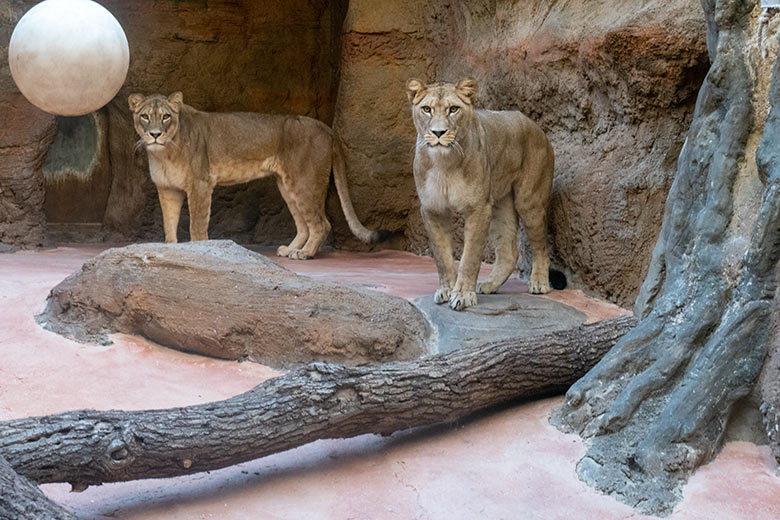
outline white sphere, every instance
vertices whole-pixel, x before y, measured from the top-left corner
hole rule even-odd
[[[90,0],[46,0],[31,8],[16,25],[9,44],[9,63],[12,76],[21,93],[34,105],[49,113],[69,116],[82,115],[101,108],[116,95],[124,82],[129,64],[129,47],[124,31],[112,14],[102,6]]]

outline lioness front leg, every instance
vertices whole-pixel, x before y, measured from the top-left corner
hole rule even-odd
[[[175,189],[164,188],[157,186],[158,196],[162,211],[164,227],[165,239],[165,243],[177,243],[177,231],[181,208],[185,196],[185,192]]]
[[[491,213],[490,203],[486,203],[465,214],[464,241],[464,248],[459,267],[457,279],[449,300],[449,306],[454,310],[459,311],[476,304],[477,300],[476,290],[477,286],[477,279],[481,264],[481,260],[488,232]]]
[[[198,183],[188,194],[188,201],[190,217],[190,239],[193,241],[204,240],[208,240],[208,226],[210,218],[210,212],[213,188],[203,183]]]
[[[513,197],[510,194],[493,206],[489,225],[489,238],[494,248],[495,256],[494,266],[488,278],[477,285],[477,291],[481,294],[489,294],[497,292],[499,288],[509,277],[516,267],[518,256],[517,238],[518,234],[518,217],[514,205]]]
[[[431,248],[439,277],[439,287],[435,293],[434,301],[437,305],[449,301],[450,295],[456,279],[456,272],[453,255],[451,239],[451,216],[447,214],[442,214],[422,209],[423,221],[428,235]]]

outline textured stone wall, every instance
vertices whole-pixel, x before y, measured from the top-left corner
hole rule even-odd
[[[331,123],[337,82],[340,29],[347,0],[280,0],[263,2],[220,0],[200,1],[100,0],[120,22],[127,35],[132,59],[125,86],[109,105],[95,114],[98,131],[92,152],[101,155],[96,162],[74,168],[72,157],[56,153],[46,164],[46,213],[53,222],[102,222],[104,231],[97,239],[122,240],[162,239],[161,216],[153,184],[149,179],[145,153],[132,151],[136,138],[126,100],[131,92],[145,93],[183,91],[186,102],[200,109],[215,111],[254,111],[303,114]],[[211,231],[213,237],[228,237],[247,242],[280,243],[294,235],[294,224],[271,178],[241,186],[220,188],[215,192]],[[18,119],[19,124],[28,126],[21,133],[7,126],[11,119],[2,120],[8,135],[39,133],[42,117],[50,127],[53,122],[19,96],[7,66],[7,44],[15,24],[36,1],[0,0],[0,101],[11,97],[36,116]],[[40,163],[34,171],[38,193],[34,203],[38,223],[44,224]],[[74,131],[72,121],[63,121],[55,143],[61,143],[64,133]],[[0,241],[22,245],[38,240],[27,239],[21,244],[14,234],[0,234]],[[181,237],[187,239],[188,223],[186,210],[182,218]],[[0,221],[18,221],[19,217],[6,211]],[[13,169],[18,167],[2,158],[0,168]],[[19,182],[26,182],[23,175],[13,174]],[[42,148],[44,161],[49,141]],[[38,234],[46,235],[42,226]]]
[[[15,96],[0,96],[0,112],[2,119],[0,126],[0,251],[11,247],[38,247],[44,245],[46,238],[46,221],[43,208],[44,198],[44,184],[41,169],[47,150],[53,139],[56,131],[53,117],[32,107],[20,94]]]
[[[144,151],[133,153],[133,145],[137,139],[126,100],[130,93],[183,92],[186,103],[206,111],[253,111],[307,115],[330,123],[333,111],[338,64],[338,40],[344,2],[321,0],[278,0],[266,2],[216,0],[187,2],[140,0],[133,1],[107,0],[102,3],[114,13],[126,32],[130,46],[131,62],[127,80],[116,99],[107,107],[113,182],[104,221],[105,228],[116,236],[140,239],[162,239],[161,215],[155,189],[149,178]],[[272,178],[240,186],[219,188],[215,191],[210,230],[212,238],[226,237],[241,241],[276,244],[294,237],[294,225]],[[179,237],[188,237],[188,213],[184,210]]]
[[[0,4],[0,251],[20,247],[36,247],[44,244],[46,237],[46,220],[44,214],[44,184],[41,169],[47,150],[55,135],[54,118],[36,109],[19,94],[11,78],[7,57],[9,40],[15,22],[34,2],[10,2],[2,0]]]
[[[404,88],[407,78],[454,80],[470,74],[480,81],[479,105],[490,109],[522,109],[546,130],[556,151],[556,174],[550,228],[554,261],[578,285],[630,307],[646,270],[660,224],[663,207],[699,87],[708,66],[704,18],[699,0],[648,0],[640,4],[611,1],[585,2],[468,0],[396,0],[381,2],[371,0],[201,1],[104,0],[128,33],[132,63],[123,91],[99,114],[108,139],[100,182],[110,182],[103,221],[106,239],[145,240],[162,238],[161,214],[143,152],[133,153],[134,135],[126,102],[127,94],[184,91],[185,101],[203,110],[246,110],[306,114],[334,125],[346,149],[350,187],[357,213],[367,226],[396,231],[386,246],[428,252],[411,173],[414,132]],[[271,178],[239,186],[216,189],[210,235],[248,242],[279,244],[294,235],[294,226]],[[331,189],[327,211],[334,225],[331,244],[344,248],[363,248],[350,234],[335,194]],[[33,2],[0,1],[0,46],[6,43],[14,23]],[[0,97],[17,95],[4,60],[0,62]],[[60,186],[67,194],[106,192],[82,185],[73,189]],[[180,228],[180,238],[187,238],[186,210]]]
[[[658,232],[664,204],[699,87],[708,67],[704,17],[698,0],[650,1],[638,5],[626,2],[557,2],[550,0],[530,2],[464,1],[447,2],[404,0],[389,2],[351,1],[345,23],[341,78],[335,126],[347,144],[348,168],[359,212],[369,224],[403,230],[405,248],[427,253],[427,240],[420,220],[411,171],[414,131],[404,90],[405,80],[412,76],[430,80],[455,80],[470,74],[480,81],[479,105],[486,109],[521,109],[547,131],[556,153],[556,174],[550,226],[555,262],[579,285],[626,306],[631,306],[645,273]]]

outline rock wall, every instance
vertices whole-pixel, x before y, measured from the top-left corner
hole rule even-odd
[[[536,0],[531,2],[403,0],[380,2],[368,0],[298,0],[257,3],[248,1],[104,1],[127,32],[131,50],[131,66],[125,88],[101,113],[108,134],[107,153],[111,177],[104,218],[105,239],[142,240],[162,239],[161,215],[143,152],[133,153],[134,135],[126,102],[128,93],[184,91],[186,102],[205,110],[248,110],[305,114],[333,124],[345,145],[351,193],[358,215],[368,227],[395,230],[394,237],[382,246],[428,253],[411,172],[414,131],[403,86],[409,77],[452,80],[471,74],[480,82],[479,104],[486,108],[523,110],[546,130],[555,149],[557,164],[550,227],[554,261],[578,285],[625,306],[631,306],[645,273],[660,225],[663,207],[699,87],[708,66],[703,15],[699,0],[645,1],[640,4],[601,0],[583,3]],[[279,244],[294,235],[294,225],[271,179],[216,190],[210,230],[211,236],[268,244]],[[332,244],[342,248],[364,248],[349,232],[333,188],[327,210],[333,223]],[[7,35],[30,2],[0,1],[0,34]],[[5,63],[1,63],[0,96],[16,94]],[[183,212],[179,237],[187,239],[187,211]]]
[[[0,251],[11,250],[15,247],[36,247],[44,244],[46,237],[46,221],[43,208],[44,198],[44,183],[41,169],[49,146],[55,134],[54,118],[30,105],[18,91],[12,81],[7,59],[8,44],[15,21],[36,2],[16,2],[0,1]]]
[[[303,114],[331,123],[334,108],[338,71],[340,31],[347,0],[281,0],[262,2],[221,0],[207,1],[100,0],[119,21],[127,34],[131,56],[130,70],[124,87],[112,102],[94,115],[98,128],[92,143],[79,142],[79,146],[101,155],[96,162],[74,166],[70,156],[55,153],[45,167],[47,191],[46,212],[51,222],[102,222],[104,233],[96,238],[112,240],[162,240],[161,215],[154,187],[149,178],[145,153],[132,151],[136,138],[126,100],[131,92],[145,93],[183,91],[187,103],[207,111],[254,111]],[[272,179],[216,190],[211,225],[212,237],[228,237],[243,241],[274,244],[288,241],[294,234],[294,224]],[[36,1],[0,0],[0,100],[18,95],[7,65],[7,43],[17,21]],[[19,101],[38,118],[19,118],[27,133],[41,131],[37,120],[44,116],[20,97]],[[58,118],[61,124],[54,147],[77,127],[82,130],[89,126]],[[182,239],[189,235],[186,210],[180,230]],[[0,235],[2,242],[20,242],[8,233]],[[42,186],[38,186],[39,195],[36,204],[43,204]],[[2,168],[17,168],[10,162],[3,162]],[[70,236],[80,240],[92,238],[80,234]],[[1,221],[19,219],[9,213]],[[45,221],[39,208],[38,221]],[[8,135],[21,133],[9,128]],[[39,178],[41,164],[34,174]],[[49,141],[42,148],[44,157]]]
[[[412,149],[415,135],[404,90],[405,81],[411,76],[429,80],[455,80],[471,74],[480,82],[479,105],[488,109],[520,109],[545,128],[556,152],[556,176],[549,229],[556,263],[578,284],[627,307],[632,304],[645,273],[658,232],[665,201],[698,90],[708,65],[704,19],[699,0],[649,1],[637,4],[605,1],[581,3],[540,0],[533,2],[461,1],[447,2],[403,0],[379,3],[366,0],[351,1],[345,23],[341,78],[335,126],[347,144],[350,180],[359,210],[370,224],[404,231],[406,248],[423,253],[428,251],[411,175]]]
[[[116,99],[107,107],[113,182],[104,221],[105,228],[117,236],[145,239],[162,239],[161,215],[154,188],[148,176],[145,153],[132,151],[136,138],[126,100],[129,94],[182,91],[186,103],[206,111],[253,111],[307,115],[330,123],[333,111],[338,64],[337,50],[344,2],[321,0],[278,0],[271,2],[233,1],[185,2],[141,0],[132,2],[107,0],[102,3],[114,13],[126,32],[130,46],[131,62],[127,80]],[[219,188],[215,191],[210,230],[211,237],[228,237],[242,241],[276,244],[288,240],[295,234],[294,225],[272,178],[240,186]],[[179,237],[188,238],[187,211],[183,211]]]
[[[32,107],[20,94],[15,96],[0,96],[0,112],[2,119],[0,126],[0,251],[15,247],[38,247],[44,245],[46,238],[46,221],[43,208],[44,198],[44,184],[41,169],[47,151],[55,135],[56,130],[53,117]]]

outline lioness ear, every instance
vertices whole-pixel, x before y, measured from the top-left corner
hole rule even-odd
[[[178,91],[171,94],[168,98],[168,102],[173,106],[176,111],[180,110],[181,106],[183,103],[183,96],[182,92]]]
[[[465,102],[471,104],[473,103],[476,97],[477,91],[477,81],[472,78],[466,78],[459,81],[456,85],[456,91],[459,97]]]
[[[137,93],[133,93],[128,98],[128,105],[132,112],[136,112],[145,99],[144,95]]]
[[[422,98],[422,93],[427,89],[427,85],[420,80],[413,78],[408,80],[406,85],[408,98],[413,104],[417,104]]]

